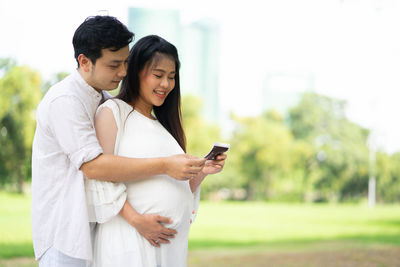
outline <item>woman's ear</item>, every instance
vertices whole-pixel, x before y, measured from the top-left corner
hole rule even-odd
[[[78,57],[79,67],[82,68],[83,71],[88,72],[91,70],[92,64],[91,60],[84,55],[85,54],[80,54]]]

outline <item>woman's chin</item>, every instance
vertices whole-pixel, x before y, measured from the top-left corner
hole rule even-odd
[[[153,106],[155,106],[159,107],[163,105],[165,101],[164,100],[162,101],[155,101],[157,102],[153,103]]]

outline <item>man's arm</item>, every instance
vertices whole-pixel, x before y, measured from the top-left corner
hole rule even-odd
[[[198,159],[188,155],[184,154],[158,158],[130,158],[117,156],[105,153],[88,162],[83,163],[80,169],[88,179],[94,179],[98,180],[119,182],[145,178],[159,174],[166,174],[179,180],[188,180],[199,174],[205,163],[205,159]],[[101,146],[109,151],[113,152],[114,148],[117,131],[117,126],[112,111],[108,108],[104,108],[98,112],[95,122],[96,134]]]

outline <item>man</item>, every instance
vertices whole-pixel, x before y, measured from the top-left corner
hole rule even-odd
[[[92,251],[88,213],[85,196],[84,178],[118,182],[144,178],[159,174],[166,174],[180,180],[187,180],[200,172],[204,165],[206,159],[198,159],[188,155],[177,155],[165,158],[149,159],[133,159],[104,154],[97,140],[94,128],[94,116],[99,103],[106,95],[103,90],[115,90],[126,73],[126,64],[129,53],[129,45],[134,35],[116,18],[108,16],[89,17],[79,26],[74,35],[73,42],[78,68],[75,72],[51,88],[40,103],[37,110],[37,126],[33,143],[32,164],[32,230],[35,256],[41,266],[85,266],[92,257]],[[128,205],[127,216],[132,216],[130,222],[144,236],[156,240],[161,236],[171,238],[177,233],[173,230],[163,227],[161,223],[171,223],[168,218],[155,215],[139,215]],[[126,212],[126,199],[119,199],[114,205],[113,210],[117,216],[123,205]]]

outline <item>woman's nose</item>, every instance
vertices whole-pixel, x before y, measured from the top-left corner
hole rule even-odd
[[[169,84],[168,78],[163,78],[160,85],[164,88],[168,88]]]

